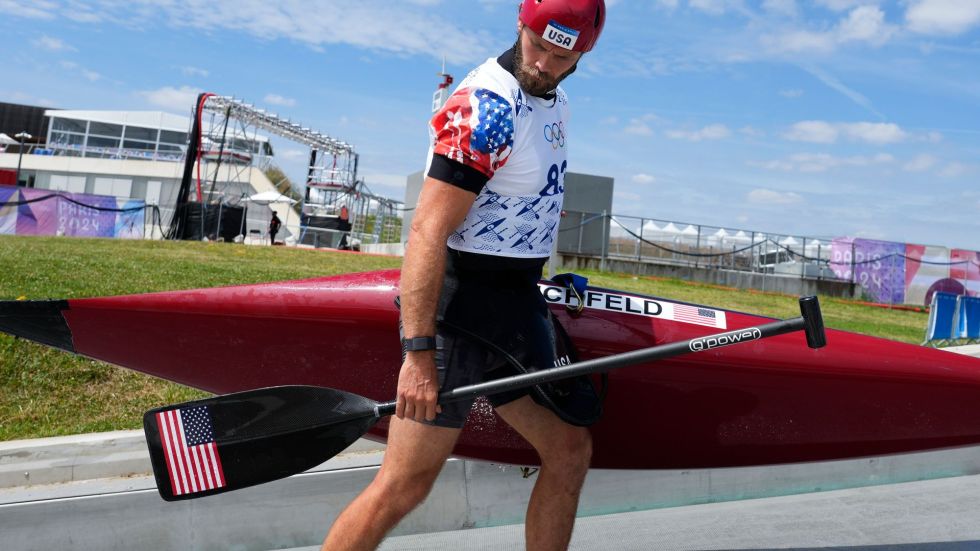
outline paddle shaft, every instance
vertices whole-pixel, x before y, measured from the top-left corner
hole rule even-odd
[[[676,356],[775,336],[806,329],[808,342],[813,349],[822,345],[822,323],[819,324],[820,337],[811,338],[810,329],[814,322],[804,317],[786,319],[757,326],[685,340],[580,362],[570,365],[521,374],[486,382],[461,387],[441,393],[438,399],[439,404],[503,392],[582,375],[607,371],[640,363],[654,361]],[[396,400],[377,404],[376,414],[380,417],[395,414]]]

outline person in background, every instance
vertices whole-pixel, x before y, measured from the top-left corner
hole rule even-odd
[[[275,241],[276,235],[279,231],[281,227],[282,223],[278,217],[276,211],[272,211],[272,218],[270,221],[269,228],[268,228],[270,239],[270,244],[275,246]]]

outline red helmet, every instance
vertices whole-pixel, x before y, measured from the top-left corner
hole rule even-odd
[[[606,13],[604,0],[523,0],[519,18],[522,23],[547,41],[569,50],[581,52],[588,52],[593,48],[603,28]]]

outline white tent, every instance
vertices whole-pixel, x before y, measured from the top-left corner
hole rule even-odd
[[[248,197],[248,201],[259,204],[266,205],[276,203],[284,203],[295,204],[297,201],[275,190],[270,190],[253,195]]]
[[[751,242],[751,238],[744,230],[740,230],[730,238],[733,241],[741,243],[747,243]]]
[[[789,236],[778,242],[779,244],[784,246],[786,247],[790,247],[795,245],[799,245],[799,242],[792,237],[793,236]]]
[[[699,233],[697,228],[692,225],[687,225],[681,232],[681,236],[684,238],[685,242],[693,243],[697,238]]]
[[[20,143],[4,133],[0,133],[0,145],[15,145]]]
[[[270,206],[276,204],[286,204],[291,205],[297,203],[297,201],[275,190],[267,191],[255,194],[247,198],[247,201],[259,205]],[[288,228],[289,213],[293,208],[287,208],[285,215],[282,220],[282,225],[286,228],[287,236],[291,233]]]
[[[652,239],[664,241],[669,241],[673,240],[679,236],[681,232],[671,221],[663,227],[655,230],[651,230],[648,232],[646,224],[644,227],[644,239]],[[656,227],[656,226],[649,222],[651,226]]]
[[[712,246],[724,246],[726,241],[726,240],[730,238],[730,234],[724,229],[720,229],[707,237],[707,243]]]
[[[642,230],[644,237],[655,235],[661,232],[661,230],[651,219],[642,225]]]

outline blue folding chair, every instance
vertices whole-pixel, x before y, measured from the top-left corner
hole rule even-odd
[[[958,295],[951,293],[937,291],[933,294],[924,344],[930,346],[940,346],[948,344],[954,337],[954,329],[956,325],[957,303]]]
[[[980,297],[963,296],[958,296],[957,309],[957,328],[955,336],[959,339],[966,339],[971,342],[980,340]]]

